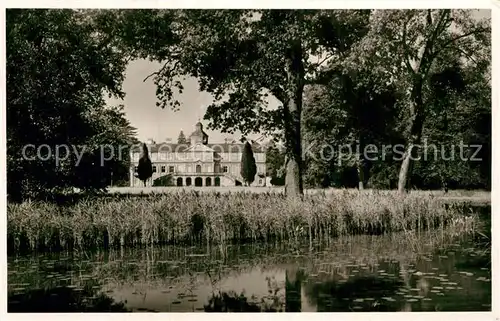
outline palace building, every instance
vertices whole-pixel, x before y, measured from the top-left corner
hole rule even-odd
[[[186,186],[236,186],[243,185],[243,180],[240,173],[241,165],[241,159],[245,143],[228,142],[220,143],[208,143],[208,136],[203,130],[203,126],[199,121],[195,126],[195,130],[188,138],[187,144],[179,144],[167,142],[157,144],[151,140],[146,143],[153,166],[153,177],[146,182],[146,186],[163,186],[167,185]],[[264,148],[260,144],[253,142],[252,148],[257,168],[257,173],[251,186],[265,186],[266,161]],[[137,167],[143,150],[131,150],[130,187],[140,187],[145,185],[137,177]]]

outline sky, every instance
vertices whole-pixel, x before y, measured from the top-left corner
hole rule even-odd
[[[162,109],[156,106],[157,99],[155,94],[156,88],[151,78],[143,82],[147,76],[159,69],[160,63],[144,60],[138,60],[130,62],[126,71],[126,77],[123,84],[123,89],[126,95],[123,101],[114,99],[108,99],[108,104],[113,105],[124,104],[126,117],[137,130],[137,137],[141,142],[151,138],[158,143],[170,138],[175,142],[182,129],[187,137],[194,131],[196,122],[200,119],[208,135],[210,143],[221,143],[226,138],[240,140],[241,133],[228,134],[207,130],[208,121],[203,121],[204,109],[214,101],[209,93],[198,91],[198,81],[194,78],[189,78],[183,82],[184,88],[183,94],[173,96],[181,103],[180,111],[174,111],[168,108]],[[480,18],[491,16],[491,10],[479,10],[476,16]],[[270,101],[268,106],[272,109],[277,107],[278,101]],[[256,139],[261,135],[249,135],[249,139]]]

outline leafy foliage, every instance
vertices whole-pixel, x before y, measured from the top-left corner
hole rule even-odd
[[[284,180],[285,174],[284,170],[285,162],[285,153],[277,147],[273,140],[271,141],[266,149],[266,176],[271,178],[271,184],[276,186],[280,186],[284,185]]]
[[[328,82],[323,85],[309,86],[306,90],[303,125],[306,150],[305,156],[306,164],[306,185],[311,186],[346,186],[353,187],[358,186],[358,181],[366,184],[369,178],[368,172],[375,162],[380,161],[380,155],[371,155],[372,145],[378,147],[383,143],[395,143],[398,139],[398,133],[395,129],[398,122],[397,100],[398,96],[397,89],[393,86],[379,84],[377,78],[371,78],[371,70],[364,70],[362,74],[352,75],[333,74]]]
[[[490,58],[491,44],[491,34],[490,19],[478,19],[474,17],[472,10],[375,10],[370,19],[370,30],[365,38],[355,46],[349,58],[345,60],[343,65],[352,73],[356,74],[360,67],[374,66],[373,73],[376,77],[389,83],[397,84],[405,95],[403,99],[403,110],[405,116],[402,120],[403,135],[406,142],[405,152],[399,175],[398,189],[403,192],[408,178],[408,173],[411,169],[411,156],[416,156],[417,152],[414,146],[421,142],[430,103],[430,87],[432,83],[431,74],[438,74],[440,68],[449,68],[449,62],[453,56],[460,65],[475,66],[481,67],[486,57]]]
[[[167,174],[158,178],[153,181],[153,186],[174,186],[173,176],[171,174]]]
[[[8,195],[11,200],[18,201],[28,197],[38,197],[56,190],[62,191],[74,187],[87,190],[101,189],[109,185],[112,171],[116,180],[124,179],[128,172],[127,156],[120,160],[106,161],[101,155],[101,145],[104,152],[112,149],[103,146],[112,146],[116,155],[120,146],[127,146],[134,142],[134,130],[124,117],[121,107],[105,107],[104,93],[118,97],[124,97],[121,86],[127,59],[116,46],[113,37],[105,32],[105,26],[91,11],[71,10],[27,10],[9,9],[6,14],[7,94],[7,157]],[[55,152],[58,146],[61,153],[59,162]]]

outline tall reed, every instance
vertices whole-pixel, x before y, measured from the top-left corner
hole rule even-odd
[[[134,245],[148,245],[164,243],[217,243],[265,241],[303,241],[328,240],[335,236],[358,234],[378,234],[402,231],[422,231],[441,227],[463,217],[463,209],[453,206],[447,206],[437,198],[410,193],[405,195],[347,190],[330,195],[306,195],[301,199],[290,200],[277,193],[208,193],[184,192],[151,195],[146,197],[107,197],[83,199],[69,206],[61,206],[44,202],[28,202],[21,204],[8,204],[8,242],[11,249],[83,248]]]

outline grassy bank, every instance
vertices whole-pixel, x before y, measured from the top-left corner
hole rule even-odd
[[[254,193],[271,193],[284,194],[284,187],[246,187],[242,186],[222,187],[201,187],[189,186],[179,187],[171,186],[169,187],[108,187],[109,194],[133,195],[157,193],[172,193],[196,191],[202,193],[212,193],[216,192],[223,193],[233,193],[237,192]],[[410,190],[409,193],[426,197],[438,197],[444,199],[454,199],[477,200],[485,203],[489,203],[491,199],[491,192],[483,190],[449,190],[447,193],[442,190]],[[314,188],[312,189],[305,189],[304,193],[308,195],[320,194],[321,195],[327,195],[342,194],[346,192],[353,193],[359,193],[359,189],[333,188]],[[381,195],[393,195],[399,192],[396,190],[366,189],[360,193],[377,193]]]
[[[252,194],[248,193],[199,193],[186,191],[143,197],[114,197],[82,199],[72,205],[62,207],[48,202],[30,202],[8,205],[8,241],[10,249],[48,249],[101,247],[127,245],[148,245],[162,243],[218,243],[264,241],[297,241],[321,239],[353,234],[376,234],[437,228],[450,224],[469,226],[475,224],[476,219],[464,217],[462,205],[446,205],[436,197],[412,193],[404,195],[369,192],[360,193],[347,190],[330,195],[307,195],[301,200],[288,200],[282,195],[271,193]]]

